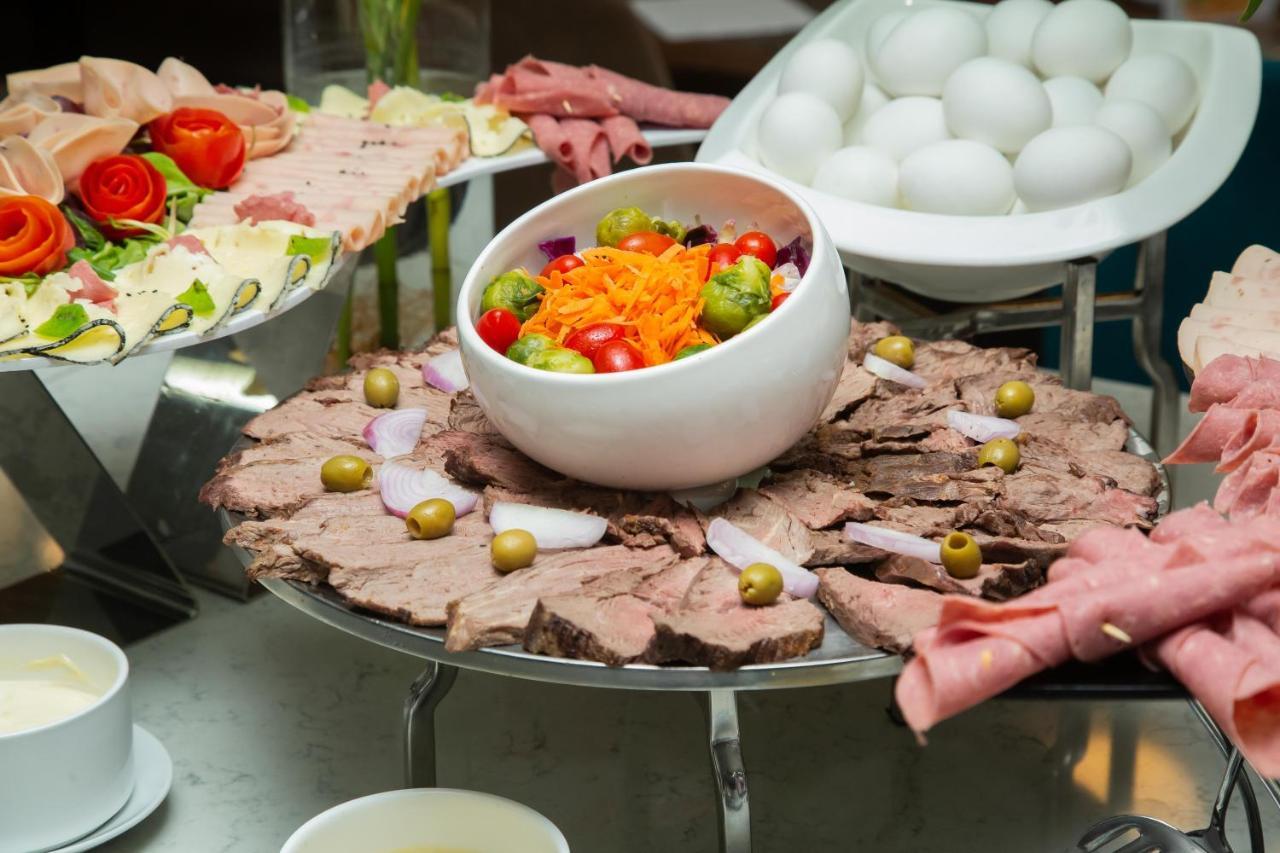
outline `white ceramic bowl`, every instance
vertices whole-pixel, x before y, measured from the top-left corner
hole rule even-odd
[[[38,624],[0,625],[0,679],[23,678],[39,675],[26,667],[29,662],[66,654],[82,672],[100,698],[71,717],[36,728],[0,735],[0,853],[28,853],[64,845],[102,825],[125,804],[133,788],[131,709],[128,688],[128,661],[120,647],[98,635],[73,628]]]
[[[1217,190],[1232,171],[1250,135],[1257,113],[1261,84],[1261,55],[1256,37],[1247,30],[1231,26],[1175,21],[1134,20],[1134,55],[1165,49],[1188,62],[1197,76],[1201,93],[1200,106],[1169,160],[1144,181],[1118,194],[1062,210],[997,217],[944,216],[878,207],[851,201],[778,178],[815,208],[846,264],[864,274],[897,282],[927,296],[958,302],[983,302],[1027,295],[1062,280],[1064,261],[1100,255],[1160,232],[1189,215]],[[951,5],[985,18],[990,5],[944,0],[858,0],[830,6],[779,52],[741,92],[711,130],[699,151],[697,161],[735,166],[772,175],[756,157],[756,130],[760,115],[775,96],[778,76],[791,54],[806,42],[821,38],[837,38],[862,48],[868,28],[881,14],[908,6]]]
[[[410,789],[381,793],[346,802],[317,815],[297,830],[285,843],[280,853],[391,853],[402,850],[458,849],[473,853],[569,853],[569,846],[560,831],[546,818],[522,804],[493,795],[452,789]]]
[[[464,364],[477,400],[498,431],[528,456],[555,470],[587,482],[628,489],[663,490],[700,487],[735,478],[775,459],[812,427],[831,398],[845,360],[850,317],[845,279],[835,249],[808,205],[776,180],[732,169],[694,164],[673,164],[622,172],[564,193],[526,213],[498,234],[473,265],[462,287],[456,311]],[[535,246],[549,237],[575,235],[579,248],[592,246],[596,222],[614,208],[636,206],[665,219],[700,220],[716,225],[735,218],[740,234],[753,224],[783,243],[800,234],[813,245],[811,266],[789,299],[763,323],[709,350],[685,360],[623,373],[574,375],[535,370],[507,359],[482,342],[473,324],[486,284],[496,275],[519,266],[537,270],[546,262]]]

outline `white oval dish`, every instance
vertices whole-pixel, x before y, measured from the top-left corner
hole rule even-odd
[[[127,802],[134,785],[132,727],[127,658],[118,646],[97,634],[63,626],[36,624],[0,625],[0,674],[9,677],[20,674],[28,662],[65,654],[80,668],[98,696],[96,701],[67,718],[0,736],[0,853],[25,853],[63,845],[92,831],[112,817]]]
[[[521,216],[494,238],[470,270],[460,291],[457,312],[462,355],[473,393],[495,427],[522,452],[553,470],[599,485],[638,490],[684,489],[733,479],[776,458],[813,426],[834,392],[846,358],[850,315],[845,280],[834,246],[809,206],[775,179],[722,167],[686,163],[649,167],[616,174],[559,195]],[[692,222],[696,217],[717,227],[727,219],[736,219],[738,234],[756,226],[783,244],[799,233],[812,243],[812,264],[790,297],[761,324],[707,351],[676,362],[623,373],[576,375],[534,370],[507,359],[482,342],[473,324],[485,287],[494,276],[519,266],[538,271],[544,262],[536,243],[557,236],[574,235],[580,248],[594,245],[595,224],[610,210],[635,205],[660,218]]]
[[[1144,181],[1120,193],[1065,209],[1011,216],[949,216],[883,208],[852,201],[779,178],[784,185],[811,204],[829,231],[844,262],[865,275],[895,281],[929,297],[962,302],[983,302],[1027,295],[1062,280],[1064,261],[1108,252],[1162,231],[1192,213],[1220,187],[1234,167],[1250,135],[1257,112],[1261,87],[1261,54],[1256,36],[1243,28],[1181,21],[1133,20],[1133,56],[1164,50],[1184,60],[1196,74],[1201,99],[1195,115],[1177,140],[1172,157]],[[985,19],[991,6],[950,0],[861,0],[833,5],[815,19],[746,86],[712,128],[697,155],[698,162],[716,163],[767,173],[755,155],[755,129],[761,112],[774,95],[777,77],[792,53],[807,41],[831,37],[862,46],[875,21],[886,13],[946,3]]]
[[[443,848],[465,850],[469,853],[569,853],[569,847],[561,832],[545,817],[526,806],[495,795],[452,789],[407,789],[371,795],[335,806],[306,822],[285,843],[280,853],[391,853],[396,850]]]

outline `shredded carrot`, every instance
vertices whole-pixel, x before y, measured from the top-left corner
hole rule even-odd
[[[625,326],[625,338],[638,348],[647,366],[670,362],[681,349],[694,344],[717,344],[718,340],[697,324],[704,304],[699,294],[708,276],[710,244],[687,249],[676,243],[658,256],[604,247],[589,248],[581,253],[584,265],[563,274],[557,271],[535,280],[545,289],[538,310],[522,325],[521,334],[544,334],[562,345],[572,333],[595,323],[608,322]]]

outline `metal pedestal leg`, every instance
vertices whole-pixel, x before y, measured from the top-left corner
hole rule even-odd
[[[404,706],[404,771],[406,787],[434,787],[436,783],[436,759],[434,713],[437,707],[453,686],[458,673],[457,667],[429,661],[423,672],[412,684]]]
[[[708,735],[712,767],[718,795],[717,805],[719,817],[720,850],[724,853],[751,853],[751,832],[747,780],[742,757],[739,726],[735,695],[732,690],[711,690],[707,694]]]
[[[1090,390],[1092,383],[1092,359],[1095,313],[1096,279],[1097,259],[1085,258],[1067,263],[1063,291],[1063,320],[1061,330],[1061,348],[1060,359],[1063,382],[1067,387],[1080,390]]]
[[[1139,248],[1135,285],[1135,291],[1140,294],[1140,306],[1133,319],[1133,334],[1134,352],[1137,363],[1152,381],[1153,393],[1149,434],[1153,447],[1162,455],[1171,452],[1177,439],[1179,408],[1178,386],[1173,369],[1160,355],[1164,300],[1164,287],[1167,233],[1161,232],[1143,241]]]

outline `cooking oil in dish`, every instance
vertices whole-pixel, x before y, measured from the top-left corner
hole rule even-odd
[[[42,675],[27,678],[15,677],[0,677],[0,735],[12,734],[54,723],[72,716],[96,702],[100,695],[93,687],[78,666],[65,654],[26,662],[21,670]]]

